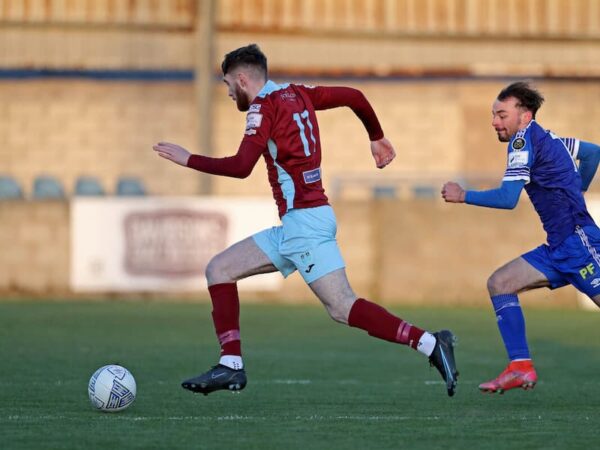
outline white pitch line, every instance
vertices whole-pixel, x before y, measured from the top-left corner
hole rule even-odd
[[[274,382],[272,383],[277,384],[296,385],[294,384],[306,385],[312,383],[312,381],[307,379],[293,380],[295,379],[276,379],[272,381]]]
[[[168,417],[158,416],[130,416],[110,414],[98,414],[98,420],[112,420],[137,422],[146,421],[210,422],[239,421],[271,421],[275,419],[271,416],[250,416],[238,415],[216,416],[172,416]],[[320,415],[308,415],[310,416],[278,417],[278,421],[318,422],[337,421],[358,421],[381,422],[392,422],[412,420],[426,420],[430,421],[447,420],[436,416],[406,416],[392,415],[388,416],[368,415],[334,415],[330,416]],[[0,423],[4,419],[11,421],[40,421],[57,420],[78,421],[82,418],[72,417],[47,415],[33,416],[10,415],[4,418],[0,416]],[[507,415],[494,419],[517,419],[524,422],[529,421],[540,421],[545,419],[541,416],[519,416]],[[591,417],[587,416],[582,420],[590,421]]]

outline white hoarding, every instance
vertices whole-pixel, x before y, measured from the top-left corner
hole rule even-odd
[[[165,197],[106,198],[77,197],[71,202],[71,287],[76,292],[129,291],[197,291],[206,289],[205,268],[211,257],[232,244],[266,228],[280,224],[273,199]],[[279,288],[282,278],[279,272],[252,277],[239,283],[240,289],[272,290]]]
[[[586,194],[586,203],[588,210],[590,214],[593,218],[596,223],[600,225],[600,196],[592,194]],[[578,291],[577,290],[578,298],[578,302],[581,307],[588,310],[600,311],[600,308],[586,295]]]

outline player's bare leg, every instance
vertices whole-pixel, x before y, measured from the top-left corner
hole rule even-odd
[[[544,274],[531,265],[524,258],[520,257],[497,269],[488,280],[488,290],[493,302],[498,321],[499,328],[511,362],[500,375],[494,379],[479,385],[481,392],[493,393],[497,392],[501,394],[508,390],[516,388],[533,389],[538,378],[529,353],[525,330],[525,320],[516,294],[529,290],[549,286],[549,282]]]
[[[331,318],[339,323],[348,324],[348,318],[353,305],[357,298],[349,283],[344,269],[339,269],[324,276],[308,285],[325,307]]]
[[[408,345],[429,357],[430,364],[438,370],[446,383],[447,392],[449,396],[454,395],[458,376],[454,356],[454,336],[448,329],[433,334],[419,328],[393,315],[384,308],[365,299],[358,298],[350,286],[344,269],[339,269],[320,278],[309,285],[313,291],[324,305],[332,318],[338,322],[366,330],[369,335],[392,342]]]
[[[245,387],[247,380],[242,359],[239,320],[239,300],[236,282],[247,277],[258,274],[273,272],[277,270],[263,252],[258,247],[252,238],[247,238],[233,245],[214,257],[207,266],[206,274],[213,307],[212,314],[216,332],[221,348],[221,357],[218,365],[206,372],[183,382],[182,386],[186,389],[196,392],[207,394],[216,390],[227,389],[233,391],[239,391]]]
[[[597,296],[591,297],[591,299],[598,307],[600,307],[600,295],[595,295]]]
[[[529,290],[551,286],[545,275],[534,267],[521,257],[518,257],[496,270],[489,278],[487,284],[488,291],[491,296],[511,293],[518,294]]]

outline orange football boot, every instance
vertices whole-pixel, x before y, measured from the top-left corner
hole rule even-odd
[[[507,367],[496,379],[480,384],[479,389],[485,393],[493,393],[497,392],[501,394],[508,390],[521,387],[523,390],[533,389],[537,381],[537,374],[531,360],[522,360],[520,361],[512,361]]]

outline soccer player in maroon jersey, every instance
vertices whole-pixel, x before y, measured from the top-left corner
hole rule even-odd
[[[244,137],[236,154],[225,159],[192,154],[176,144],[161,142],[152,147],[160,156],[181,165],[211,174],[241,178],[248,177],[261,155],[266,162],[269,180],[282,224],[260,232],[233,245],[211,259],[205,271],[213,307],[212,315],[221,350],[220,362],[207,372],[183,382],[184,389],[205,394],[221,389],[242,390],[247,382],[241,351],[237,281],[256,274],[280,271],[285,277],[297,270],[335,321],[365,330],[371,336],[409,346],[424,354],[444,378],[449,397],[454,394],[458,375],[454,358],[454,335],[448,330],[430,333],[395,316],[380,306],[356,295],[348,282],[342,257],[336,241],[336,218],[323,189],[321,177],[321,149],[316,111],[349,106],[363,123],[369,135],[371,152],[378,168],[383,168],[395,158],[395,151],[384,135],[376,115],[368,101],[360,91],[346,87],[315,87],[293,84],[277,84],[267,78],[267,60],[257,45],[253,44],[227,53],[222,64],[223,79],[228,87],[228,94],[236,103],[239,110],[247,113]]]

